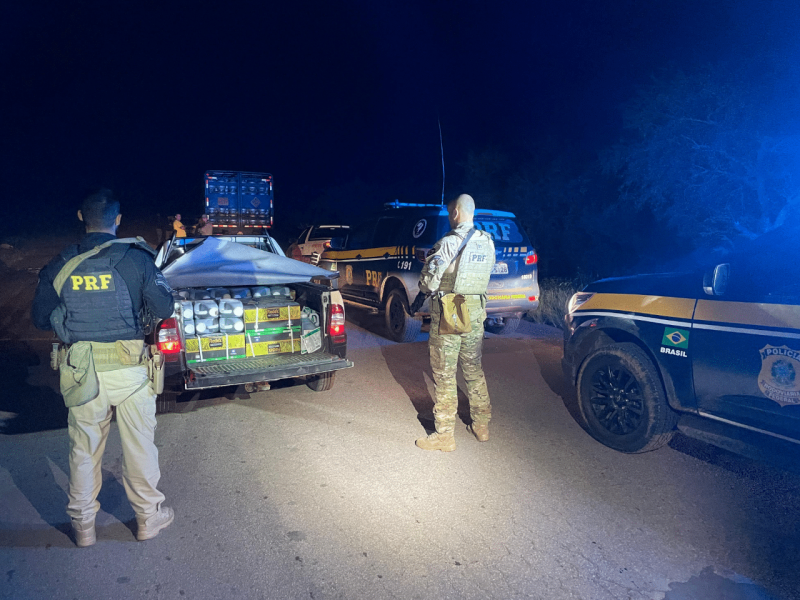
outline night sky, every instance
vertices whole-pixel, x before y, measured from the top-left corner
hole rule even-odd
[[[736,59],[768,44],[781,52],[791,51],[800,30],[798,3],[708,0],[518,2],[438,1],[252,2],[122,2],[12,3],[4,8],[0,40],[3,85],[2,148],[3,203],[8,209],[5,226],[69,216],[88,187],[111,186],[123,199],[123,212],[198,215],[202,209],[202,174],[209,169],[265,171],[274,174],[277,217],[295,222],[326,191],[358,180],[391,196],[376,198],[375,207],[385,200],[438,201],[442,188],[438,119],[441,123],[449,194],[458,191],[459,168],[469,152],[496,146],[523,161],[545,140],[595,153],[619,137],[620,104],[662,67]]]

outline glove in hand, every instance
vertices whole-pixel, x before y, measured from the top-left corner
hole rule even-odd
[[[418,312],[422,306],[426,298],[426,294],[420,291],[409,308],[409,315],[414,316],[416,312]]]

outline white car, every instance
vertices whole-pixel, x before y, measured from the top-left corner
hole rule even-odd
[[[292,245],[291,258],[317,265],[323,252],[333,249],[343,248],[350,230],[348,225],[315,225],[303,230],[296,243]]]

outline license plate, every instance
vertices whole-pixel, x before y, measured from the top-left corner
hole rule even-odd
[[[508,274],[508,267],[507,263],[500,262],[494,264],[491,274]]]

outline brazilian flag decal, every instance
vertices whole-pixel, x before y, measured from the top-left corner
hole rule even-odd
[[[662,341],[662,345],[686,349],[688,348],[689,334],[688,330],[665,327],[664,333]]]

